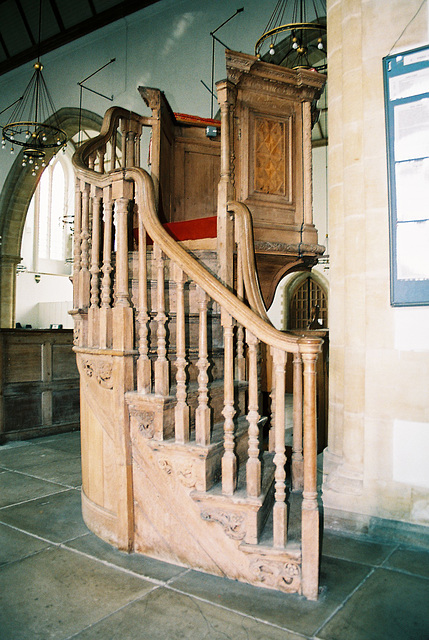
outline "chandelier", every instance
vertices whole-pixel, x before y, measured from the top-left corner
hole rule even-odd
[[[296,69],[301,68],[315,68],[320,71],[326,67],[326,0],[278,0],[274,10],[262,34],[255,46],[255,55],[266,61],[272,62],[278,65]]]
[[[33,166],[33,176],[40,167],[46,166],[46,157],[50,149],[57,151],[67,143],[67,135],[61,128],[52,99],[43,76],[43,67],[39,55],[34,67],[34,72],[22,96],[1,112],[2,113],[14,107],[6,124],[1,127],[3,131],[2,144],[3,149],[9,142],[11,154],[15,153],[15,146],[23,147],[22,166],[29,164]],[[42,0],[39,1],[39,51],[40,49],[41,17],[41,10]]]

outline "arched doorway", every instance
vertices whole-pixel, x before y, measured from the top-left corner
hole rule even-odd
[[[16,268],[22,259],[20,255],[22,235],[29,205],[41,174],[33,176],[31,171],[26,167],[22,167],[22,151],[18,155],[5,181],[0,197],[0,233],[1,237],[0,272],[0,292],[1,308],[0,327],[5,328],[14,327],[15,313],[16,287]],[[99,131],[103,120],[98,114],[85,110],[81,111],[77,108],[62,108],[56,113],[62,128],[70,139],[78,133],[79,129],[88,129]],[[48,163],[51,159],[52,155],[46,158]]]

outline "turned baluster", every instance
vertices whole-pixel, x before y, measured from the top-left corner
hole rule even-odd
[[[226,495],[232,495],[236,489],[237,483],[237,459],[234,451],[235,447],[234,434],[234,417],[235,413],[234,404],[234,355],[233,332],[233,320],[231,316],[222,310],[222,316],[221,320],[224,331],[224,407],[222,413],[224,417],[224,454],[222,458],[222,493]]]
[[[138,244],[139,278],[138,290],[139,292],[139,309],[138,313],[139,333],[139,354],[137,366],[137,385],[138,389],[141,393],[148,394],[151,392],[151,362],[149,358],[148,327],[149,318],[148,309],[147,284],[147,245],[146,232],[141,215],[139,215],[138,228]]]
[[[259,457],[259,430],[258,423],[260,416],[259,412],[258,391],[258,347],[259,341],[253,334],[246,330],[246,340],[249,348],[248,353],[249,368],[248,411],[247,419],[249,424],[248,435],[249,439],[248,444],[248,457],[246,469],[247,495],[253,497],[258,497],[261,492],[261,463]]]
[[[135,144],[134,152],[135,164],[136,168],[141,166],[141,133],[139,132],[135,137],[134,146]]]
[[[111,187],[106,187],[103,192],[103,220],[104,224],[103,243],[103,256],[101,298],[101,304],[103,308],[110,308],[111,300],[111,276],[112,266],[111,262],[112,246],[113,205],[111,195]]]
[[[318,591],[319,537],[319,513],[317,497],[317,440],[316,417],[316,367],[317,353],[302,353],[304,367],[304,484],[302,506],[302,585],[303,595],[309,599],[317,599]]]
[[[117,245],[116,258],[116,292],[115,307],[130,307],[128,284],[128,207],[129,199],[121,195],[116,201],[116,241]]]
[[[100,222],[101,190],[93,186],[91,188],[92,214],[91,258],[90,279],[90,307],[88,310],[88,342],[89,346],[97,346],[99,337],[98,328],[98,320],[100,293],[99,289],[100,255]]]
[[[187,403],[186,378],[186,368],[187,364],[186,355],[185,332],[185,314],[184,291],[184,285],[187,279],[185,275],[178,265],[174,264],[173,269],[174,280],[176,285],[176,395],[177,401],[175,409],[175,432],[176,442],[183,444],[189,441],[189,407]]]
[[[270,368],[271,372],[271,381],[270,404],[270,427],[268,437],[268,449],[271,453],[275,451],[275,434],[276,412],[276,383],[275,378],[273,374],[274,369],[273,364],[273,354],[272,349],[267,348],[266,352],[267,354],[267,360],[266,365],[267,369]]]
[[[275,503],[273,509],[273,543],[274,547],[282,548],[286,545],[287,537],[287,517],[286,492],[285,481],[286,477],[285,466],[286,462],[285,449],[285,377],[286,353],[278,349],[272,348],[273,362],[273,378],[275,386],[275,454],[274,458],[275,470]]]
[[[197,364],[198,372],[198,405],[195,414],[195,436],[197,444],[206,445],[210,444],[210,431],[211,427],[210,420],[210,409],[208,405],[208,371],[209,363],[208,358],[207,335],[207,307],[208,299],[206,294],[198,285],[196,289],[199,314],[199,356]]]
[[[303,446],[302,439],[303,435],[302,420],[303,422],[302,389],[302,361],[301,354],[298,352],[294,354],[293,365],[293,436],[292,459],[291,467],[292,481],[292,487],[293,491],[301,491],[303,488],[303,454],[302,450]]]
[[[166,329],[167,317],[165,311],[165,293],[164,270],[164,259],[161,248],[154,242],[153,251],[153,259],[154,273],[156,274],[157,288],[157,313],[156,317],[157,327],[157,357],[154,368],[155,374],[155,394],[163,396],[167,396],[169,392],[169,375],[166,344]]]
[[[103,188],[103,257],[101,287],[100,329],[99,342],[102,348],[110,347],[112,340],[111,317],[111,308],[112,292],[111,273],[113,269],[111,260],[112,250],[113,205],[111,191],[111,186]]]
[[[80,187],[80,182],[77,178],[75,185],[75,203],[74,224],[73,269],[73,308],[77,309],[79,306],[80,295],[79,290],[79,279],[81,256],[81,225],[82,203],[82,199]]]
[[[88,308],[89,304],[89,240],[90,236],[89,229],[89,185],[85,183],[81,189],[82,204],[81,221],[81,246],[80,281],[80,290],[79,309]]]
[[[100,223],[101,195],[99,189],[95,189],[95,192],[92,197],[93,206],[92,209],[92,232],[91,255],[91,267],[90,271],[91,275],[91,308],[95,308],[99,306],[99,301],[100,297],[99,292],[99,280],[100,266],[99,262],[100,256]]]

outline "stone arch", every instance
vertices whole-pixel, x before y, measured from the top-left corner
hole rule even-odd
[[[291,274],[291,276],[284,284],[283,307],[283,325],[284,329],[288,329],[290,326],[289,319],[290,307],[293,296],[297,290],[308,277],[320,286],[326,296],[327,306],[328,308],[328,301],[329,281],[323,274],[315,270],[302,272]]]
[[[20,252],[23,230],[29,204],[41,174],[34,177],[28,167],[22,167],[23,150],[17,156],[9,172],[0,195],[0,232],[1,242],[0,265],[0,295],[1,307],[0,327],[9,328],[13,326],[15,314],[16,278],[16,268],[21,260]],[[66,107],[59,110],[56,115],[60,123],[61,128],[65,131],[69,139],[78,132],[79,127],[100,130],[102,122],[102,117],[90,111],[71,107]],[[54,153],[54,148],[46,154],[46,161],[49,162]]]

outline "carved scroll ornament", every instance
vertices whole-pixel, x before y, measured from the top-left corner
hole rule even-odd
[[[251,569],[255,576],[256,580],[276,589],[288,592],[300,592],[301,588],[301,572],[299,563],[291,560],[283,563],[265,558],[259,558],[251,563]]]
[[[219,523],[223,528],[227,536],[236,540],[243,540],[246,534],[245,523],[245,516],[232,513],[227,513],[220,510],[213,510],[211,511],[205,510],[200,514],[203,520],[215,522]]]
[[[102,387],[109,390],[113,389],[112,368],[112,364],[110,361],[95,359],[90,359],[88,358],[82,361],[82,369],[89,378],[92,378]]]

